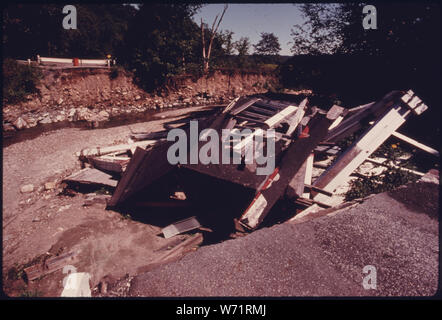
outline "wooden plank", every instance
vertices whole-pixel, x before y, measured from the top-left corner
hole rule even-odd
[[[332,192],[345,181],[352,172],[358,167],[399,127],[404,123],[411,111],[397,103],[387,110],[383,116],[371,127],[340,156],[336,160],[315,182],[313,185],[329,192]],[[313,199],[327,203],[329,198],[321,194],[317,194]]]
[[[168,132],[166,129],[165,131],[153,132],[146,133],[148,132],[142,133],[143,132],[135,133],[131,133],[130,137],[136,141],[149,140],[155,140],[159,139],[166,138],[168,134]]]
[[[396,131],[392,133],[392,135],[399,139],[412,145],[422,150],[438,157],[439,157],[439,152],[436,150],[419,142],[400,133]]]
[[[271,128],[274,127],[276,125],[286,118],[294,113],[298,110],[298,107],[293,105],[291,105],[276,114],[264,122]]]
[[[265,123],[264,121],[252,118],[243,116],[241,115],[235,115],[235,118],[242,120],[249,121],[247,122],[252,122],[264,125],[266,125],[266,121]]]
[[[244,111],[240,114],[248,117],[250,117],[258,119],[265,121],[265,120],[269,119],[269,116],[262,115],[257,113],[245,111]]]
[[[24,269],[28,280],[32,281],[46,275],[56,271],[62,268],[66,265],[71,263],[75,256],[75,252],[67,252],[69,253],[62,254],[58,256],[54,257],[48,259],[42,263],[39,263]]]
[[[258,130],[254,130],[253,133],[249,135],[234,145],[233,148],[236,152],[241,153],[242,151],[248,144],[253,143],[253,140],[255,136],[260,136],[264,135],[264,131],[261,129],[256,129]]]
[[[295,198],[302,197],[304,193],[304,188],[306,173],[307,168],[307,164],[309,157],[304,162],[301,167],[290,181],[287,187],[286,194],[289,198]]]
[[[256,101],[255,105],[259,107],[261,107],[268,108],[268,109],[277,111],[278,110],[282,110],[289,106],[290,105],[284,104],[271,103],[271,101],[263,102],[265,101],[259,100],[261,101]]]
[[[362,110],[368,109],[372,107],[375,103],[376,102],[371,102],[369,103],[352,108],[348,109],[348,114],[354,114],[356,112],[360,112]]]
[[[230,112],[231,114],[236,116],[237,115],[243,111],[245,110],[256,102],[262,99],[259,98],[253,98],[243,104],[235,108]]]
[[[273,116],[276,112],[268,110],[269,109],[264,108],[254,105],[252,105],[246,110],[251,111],[258,113],[269,116]]]
[[[295,114],[288,119],[289,127],[287,131],[286,130],[286,135],[291,136],[296,129],[303,118],[308,101],[306,97],[300,104]]]
[[[403,95],[400,91],[392,91],[384,97],[379,101],[369,107],[362,109],[341,122],[338,126],[330,130],[325,140],[323,141],[330,142],[335,142],[340,140],[345,137],[350,135],[358,130],[372,117],[377,117],[381,115],[399,98]]]
[[[103,159],[104,158],[91,157],[93,158],[88,158],[88,162],[91,163],[94,168],[101,170],[112,172],[119,173],[123,172],[125,167],[130,160],[130,158],[124,159],[126,160],[116,160],[107,158]]]
[[[377,165],[388,167],[392,167],[403,171],[412,173],[420,176],[424,176],[425,174],[421,172],[414,170],[406,168],[401,167],[394,164],[388,164],[378,160],[370,158],[368,158],[364,161],[370,162]]]
[[[240,98],[240,96],[237,97],[230,102],[222,112],[222,113],[226,113],[230,111],[235,105]]]
[[[416,96],[414,92],[412,90],[408,90],[407,92],[401,99],[406,105],[412,109],[414,114],[419,115],[429,108],[424,104],[420,98]]]
[[[143,148],[154,144],[158,141],[154,140],[146,140],[144,141],[140,141],[129,144],[124,144],[112,146],[104,147],[97,147],[88,149],[84,149],[79,152],[76,153],[76,156],[81,157],[99,156],[119,151],[125,151],[129,150],[133,148],[139,147]]]
[[[327,191],[316,187],[310,184],[304,184],[304,187],[311,190],[315,191],[315,192],[324,194],[328,196],[333,196],[333,193]]]
[[[132,158],[122,176],[117,186],[109,203],[109,206],[114,207],[126,200],[130,196],[153,183],[154,181],[172,170],[174,166],[167,161],[167,151],[169,146],[175,142],[161,142],[157,145],[154,146],[152,150],[147,151],[141,148],[137,148]]]
[[[309,157],[307,158],[306,163],[306,172],[305,174],[304,185],[311,185],[312,181],[313,164],[314,160],[314,153],[311,153]],[[306,198],[310,198],[310,192],[304,192],[302,195],[302,197]]]
[[[267,177],[260,186],[256,195],[248,207],[238,221],[245,229],[254,229],[260,224],[276,202],[285,192],[289,183],[301,167],[305,161],[310,155],[313,149],[327,134],[329,125],[340,115],[337,109],[336,109],[331,111],[325,117],[323,114],[317,113],[313,119],[308,123],[310,127],[306,127],[304,131],[309,131],[309,134],[303,134],[296,140],[290,144],[275,170]]]
[[[179,234],[185,232],[200,228],[202,226],[201,225],[194,215],[193,217],[188,218],[174,223],[162,229],[163,234],[166,239]]]
[[[111,175],[103,172],[94,168],[85,168],[64,179],[63,182],[73,183],[88,184],[94,184],[107,186],[116,187],[119,182]]]

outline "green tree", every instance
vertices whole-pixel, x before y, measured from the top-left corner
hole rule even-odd
[[[200,62],[200,51],[197,53],[199,38],[199,29],[191,18],[198,6],[187,4],[167,4],[145,4],[141,6],[139,11],[131,21],[125,36],[125,41],[118,54],[121,61],[134,71],[138,82],[141,86],[150,91],[165,83],[167,78],[184,71],[185,63]]]
[[[251,46],[250,39],[247,37],[241,37],[238,41],[234,42],[234,47],[236,50],[238,54],[238,56],[242,57],[248,55]]]
[[[253,46],[255,51],[255,54],[262,55],[278,55],[281,49],[279,42],[278,37],[275,36],[274,33],[268,33],[262,32],[260,41],[255,45]]]
[[[225,55],[232,55],[234,52],[234,45],[233,36],[234,32],[229,30],[223,30],[225,31],[221,32],[219,36],[221,41],[223,50]]]

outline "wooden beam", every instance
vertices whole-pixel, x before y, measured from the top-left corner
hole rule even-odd
[[[400,133],[395,131],[395,132],[392,133],[392,135],[399,139],[412,145],[418,148],[435,156],[439,157],[439,153],[438,151],[419,142]]]
[[[282,110],[264,122],[271,128],[274,127],[276,125],[286,118],[294,113],[298,110],[298,107],[296,106],[291,105],[286,108]]]
[[[94,168],[85,168],[68,177],[63,180],[63,182],[73,183],[86,184],[92,184],[108,186],[113,187],[117,187],[118,181],[111,175],[101,171]]]
[[[245,110],[256,102],[262,99],[257,98],[253,98],[238,106],[233,109],[230,113],[233,115],[237,115],[243,111]]]
[[[76,156],[81,157],[99,156],[119,151],[124,151],[129,150],[133,148],[139,147],[143,148],[156,143],[158,141],[154,140],[146,140],[144,141],[140,141],[129,144],[124,144],[112,146],[104,147],[97,147],[88,149],[84,149],[79,152],[76,153]]]
[[[336,188],[340,186],[356,168],[360,165],[396,130],[405,122],[411,110],[399,103],[392,105],[376,123],[371,127],[340,156],[336,160],[315,182],[313,185],[329,192],[334,192]],[[313,199],[327,203],[330,199],[326,196],[322,194],[317,194]]]
[[[333,197],[333,193],[327,191],[316,187],[312,185],[308,184],[304,184],[304,187],[313,191],[318,192],[316,193],[321,193],[331,197],[332,195]]]
[[[312,183],[312,176],[314,157],[314,153],[311,153],[309,157],[307,158],[306,163],[306,170],[304,180],[304,186],[309,185]],[[310,198],[310,192],[304,192],[302,195],[302,197],[306,198]]]
[[[330,142],[336,142],[360,129],[364,125],[366,121],[373,117],[377,117],[384,113],[393,103],[395,101],[403,95],[400,91],[392,91],[381,99],[381,100],[373,104],[369,104],[366,108],[362,108],[343,121],[337,126],[329,131],[325,140],[325,141]]]
[[[286,135],[291,136],[296,129],[303,118],[308,101],[306,97],[300,104],[296,112],[289,120],[289,127],[286,133]]]
[[[285,152],[284,157],[280,160],[279,165],[273,172],[265,178],[252,201],[239,220],[240,224],[246,228],[250,229],[254,229],[259,225],[276,202],[285,192],[289,183],[310,155],[313,149],[325,136],[331,123],[340,115],[338,111],[344,109],[335,105],[326,115],[318,113],[309,123],[309,135],[302,135],[296,140],[291,143]]]
[[[368,158],[364,161],[370,162],[377,165],[388,167],[392,167],[403,171],[412,173],[420,176],[424,176],[425,174],[421,172],[406,168],[401,167],[393,164],[389,164],[370,158]]]

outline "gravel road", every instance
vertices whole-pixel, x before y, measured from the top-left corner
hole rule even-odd
[[[435,294],[438,286],[438,259],[439,251],[437,210],[438,196],[438,185],[420,182],[400,188],[392,192],[379,194],[367,199],[361,204],[343,211],[295,225],[287,223],[259,230],[245,237],[202,248],[178,261],[133,278],[130,296],[318,296],[427,296]],[[368,265],[376,267],[376,289],[363,289],[363,268]],[[422,210],[413,198],[424,199],[434,205],[426,205]]]

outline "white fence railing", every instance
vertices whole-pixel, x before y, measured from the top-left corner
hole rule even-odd
[[[107,59],[90,59],[68,58],[59,58],[45,57],[41,57],[37,54],[37,63],[41,65],[59,65],[82,66],[90,66],[109,67],[113,64],[115,64],[115,60]]]

